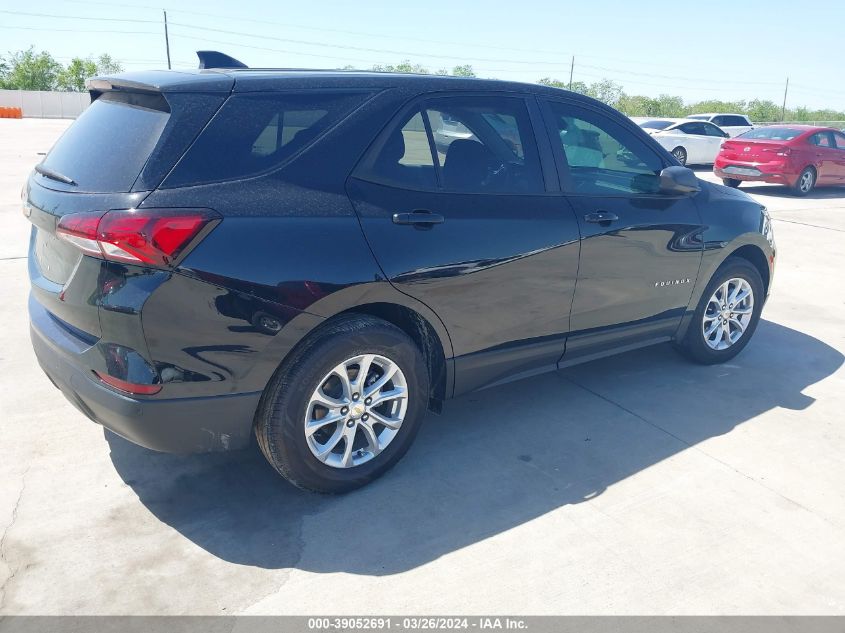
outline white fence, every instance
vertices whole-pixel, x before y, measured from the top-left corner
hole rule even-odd
[[[90,96],[88,92],[29,91],[25,90],[0,90],[0,106],[21,108],[24,117],[45,118],[75,118],[90,104]]]

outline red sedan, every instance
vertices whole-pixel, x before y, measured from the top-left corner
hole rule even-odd
[[[845,184],[845,134],[838,130],[831,128],[802,125],[774,125],[757,128],[723,143],[714,165],[714,172],[728,186],[737,187],[744,181],[758,181],[787,185],[797,195],[806,195],[817,185],[830,185]]]

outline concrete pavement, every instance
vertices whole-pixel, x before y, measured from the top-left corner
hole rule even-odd
[[[91,423],[66,402],[38,368],[28,341],[26,251],[29,227],[19,208],[22,179],[68,122],[0,119],[0,321],[0,555],[0,614],[278,614],[490,614],[845,614],[845,369],[845,280],[845,189],[822,190],[800,200],[771,185],[742,187],[771,209],[780,254],[773,293],[753,342],[730,364],[708,368],[689,364],[667,346],[642,350],[447,402],[443,416],[429,416],[414,447],[392,473],[365,489],[342,497],[322,497],[295,490],[276,475],[255,450],[231,454],[185,457],[156,454],[134,446]]]

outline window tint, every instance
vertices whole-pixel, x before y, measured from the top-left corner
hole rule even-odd
[[[834,133],[834,137],[837,149],[845,149],[845,134],[841,133]]]
[[[225,180],[254,175],[277,166],[312,142],[366,98],[366,93],[315,92],[306,93],[237,94],[229,98],[166,180],[165,186],[173,187]]]
[[[378,141],[372,156],[366,158],[357,174],[359,178],[415,189],[441,189],[449,191],[471,193],[532,193],[544,191],[538,154],[524,101],[518,98],[449,97],[433,99],[425,103],[422,111],[414,111]]]
[[[639,125],[643,128],[652,129],[663,130],[674,124],[674,122],[670,120],[650,120],[642,123]]]
[[[813,135],[809,138],[809,142],[814,145],[821,147],[833,147],[834,145],[831,133],[827,132],[822,132]]]
[[[659,174],[663,167],[663,161],[629,130],[601,114],[556,102],[548,102],[553,137],[557,137],[560,142],[556,149],[561,152],[567,164],[571,193],[610,195],[623,195],[633,193],[655,193],[659,191]]]
[[[539,159],[527,110],[524,101],[518,98],[480,97],[450,97],[428,101],[425,112],[431,128],[441,174],[441,184],[444,189],[457,192],[534,193],[544,191]]]
[[[382,139],[373,158],[366,161],[369,165],[365,167],[361,176],[379,182],[411,189],[435,190],[437,186],[433,156],[428,136],[421,113],[416,111],[410,113],[398,126]]]
[[[716,116],[710,121],[717,126],[732,125],[729,121],[731,117],[723,116]]]
[[[686,123],[680,126],[680,130],[687,134],[698,135],[708,135],[707,128],[704,123],[694,122],[696,123]]]
[[[733,115],[723,117],[725,121],[721,124],[714,121],[717,125],[734,126],[749,126],[750,124],[746,118],[742,116]]]
[[[747,139],[755,139],[790,140],[802,134],[804,130],[796,128],[777,126],[767,126],[750,130],[740,135],[740,138]]]
[[[707,123],[703,123],[700,125],[704,126],[704,131],[707,136],[724,138],[728,135],[725,132],[715,125]]]
[[[77,185],[73,190],[89,192],[125,192],[129,191],[159,141],[170,116],[167,101],[160,95],[124,93],[120,94],[107,92],[91,104],[62,136],[44,160],[44,166],[75,181]]]

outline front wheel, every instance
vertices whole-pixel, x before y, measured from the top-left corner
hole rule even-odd
[[[741,185],[742,181],[738,179],[724,178],[723,183],[724,185],[733,188],[737,188]]]
[[[265,391],[257,413],[255,430],[260,448],[269,462],[281,475],[300,488],[323,493],[341,493],[363,486],[381,475],[398,462],[410,446],[424,417],[428,395],[428,372],[421,354],[414,342],[401,330],[389,323],[366,315],[349,315],[331,322],[317,332],[281,366]]]
[[[672,154],[681,165],[685,166],[687,161],[687,153],[685,148],[679,146],[672,150]]]
[[[704,364],[713,364],[725,362],[733,358],[748,344],[758,324],[765,294],[762,279],[758,270],[745,259],[729,257],[716,272],[703,293],[685,337],[678,345],[681,351],[692,360]]]

